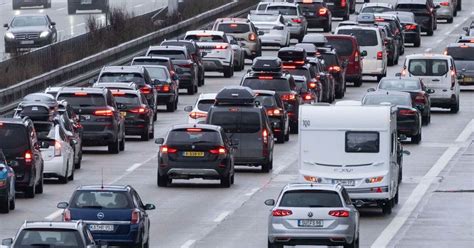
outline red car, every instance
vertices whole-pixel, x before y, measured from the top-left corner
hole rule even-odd
[[[364,54],[361,54],[358,43],[355,37],[348,35],[327,35],[328,45],[330,45],[335,48],[338,55],[341,63],[347,59],[346,76],[346,81],[353,82],[356,87],[360,87],[362,84],[362,61]]]

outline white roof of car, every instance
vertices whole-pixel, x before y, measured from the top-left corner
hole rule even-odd
[[[362,7],[362,8],[369,7],[378,7],[376,6],[384,7],[393,8],[393,5],[389,3],[364,3]]]
[[[217,93],[202,93],[201,95],[200,93],[198,100],[214,100],[216,97]]]
[[[57,228],[62,229],[77,229],[78,225],[83,222],[79,221],[65,222],[56,222],[36,221],[27,221],[23,224],[22,229],[40,228],[43,229],[49,229],[49,228],[53,229]]]
[[[273,2],[269,4],[267,8],[271,6],[282,6],[295,7],[296,9],[297,5],[296,3],[280,2]]]
[[[417,54],[407,55],[406,57],[407,61],[409,59],[448,59],[446,60],[451,59],[451,56],[447,55],[439,54],[434,54],[427,53],[423,54]]]
[[[224,36],[224,32],[220,31],[206,30],[192,30],[194,31],[190,31],[186,32],[185,36],[192,35],[199,35],[206,34],[211,35]]]

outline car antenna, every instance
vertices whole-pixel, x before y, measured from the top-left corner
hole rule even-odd
[[[103,190],[104,189],[103,176],[103,166],[101,169],[101,189]]]

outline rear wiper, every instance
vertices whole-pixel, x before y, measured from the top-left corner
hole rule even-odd
[[[213,142],[201,140],[202,141],[196,141],[192,143],[192,145],[206,143],[213,143]]]
[[[308,207],[312,208],[325,207],[327,206],[317,205],[309,205]]]
[[[95,205],[93,206],[81,206],[81,208],[90,208],[97,209],[101,209],[104,207]]]
[[[27,246],[40,247],[51,247],[51,245],[49,244],[30,244]]]

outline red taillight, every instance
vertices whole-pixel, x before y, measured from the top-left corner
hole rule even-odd
[[[258,79],[261,80],[272,80],[273,78],[273,76],[259,76]]]
[[[406,25],[405,28],[404,26],[405,30],[416,30],[417,29],[417,25],[413,24],[408,24],[410,25]]]
[[[138,224],[140,221],[140,212],[137,210],[133,210],[131,216],[131,224]]]
[[[250,33],[248,37],[250,41],[256,41],[257,37],[258,36],[254,33]]]
[[[283,94],[282,93],[281,98],[283,101],[295,100],[296,98],[297,97],[293,94]]]
[[[26,163],[30,163],[32,162],[32,158],[33,156],[31,152],[32,151],[26,151],[24,155],[25,161]]]
[[[304,96],[304,100],[312,100],[313,98],[311,94],[309,93],[308,93]]]
[[[292,211],[290,210],[280,209],[276,209],[272,211],[272,216],[277,217],[282,217],[292,215]]]
[[[138,108],[137,108],[129,110],[131,113],[142,114],[147,114],[149,111],[149,109],[144,107],[140,107]]]
[[[192,119],[205,118],[207,117],[207,113],[197,112],[191,112],[189,115]]]
[[[443,6],[449,6],[450,5],[449,2],[441,2],[440,5]]]
[[[73,94],[76,96],[87,96],[88,95],[87,92],[77,92]]]
[[[380,51],[378,52],[377,53],[377,60],[382,60],[383,58],[383,53],[384,52]]]
[[[423,94],[424,93],[418,93],[416,97],[415,98],[415,103],[418,104],[425,104],[426,102],[425,98]]]
[[[268,142],[268,132],[265,128],[262,132],[263,143],[267,144]]]
[[[316,89],[317,87],[317,83],[315,82],[310,82],[308,86],[308,87],[312,89]]]
[[[113,116],[114,112],[111,110],[96,110],[94,113],[95,116]]]
[[[227,49],[228,46],[226,45],[217,45],[213,48],[216,49]]]
[[[150,94],[151,92],[151,88],[149,87],[144,87],[140,88],[140,91],[144,94]]]
[[[354,61],[357,62],[359,61],[359,51],[356,51],[354,55]]]
[[[324,16],[327,15],[328,9],[326,8],[320,8],[318,12],[318,13],[320,16]]]
[[[63,221],[67,222],[71,221],[71,215],[70,210],[66,209],[65,209],[63,213]]]
[[[162,147],[161,145],[160,151],[162,154],[171,153],[176,153],[177,151],[177,149],[168,147],[169,146],[164,145]]]
[[[59,141],[55,141],[54,149],[54,153],[55,157],[61,156],[61,143]]]
[[[292,22],[296,23],[300,23],[303,21],[299,18],[294,18],[293,17]]]
[[[408,116],[412,116],[416,115],[417,112],[412,110],[400,110],[399,113],[401,115]]]
[[[125,94],[125,92],[118,91],[114,91],[113,93],[112,91],[113,96],[124,96]]]
[[[350,215],[349,211],[343,210],[334,210],[329,212],[329,215],[335,217],[349,217]]]
[[[296,66],[294,65],[285,65],[284,64],[283,69],[296,69]]]
[[[225,147],[220,147],[218,148],[209,150],[209,153],[216,155],[225,155],[227,151],[226,151]]]
[[[267,115],[270,116],[281,116],[282,112],[280,109],[268,109],[267,111]]]
[[[342,69],[338,66],[330,66],[329,69],[330,72],[340,72],[341,70]]]
[[[341,7],[346,7],[347,5],[347,0],[341,0]]]

